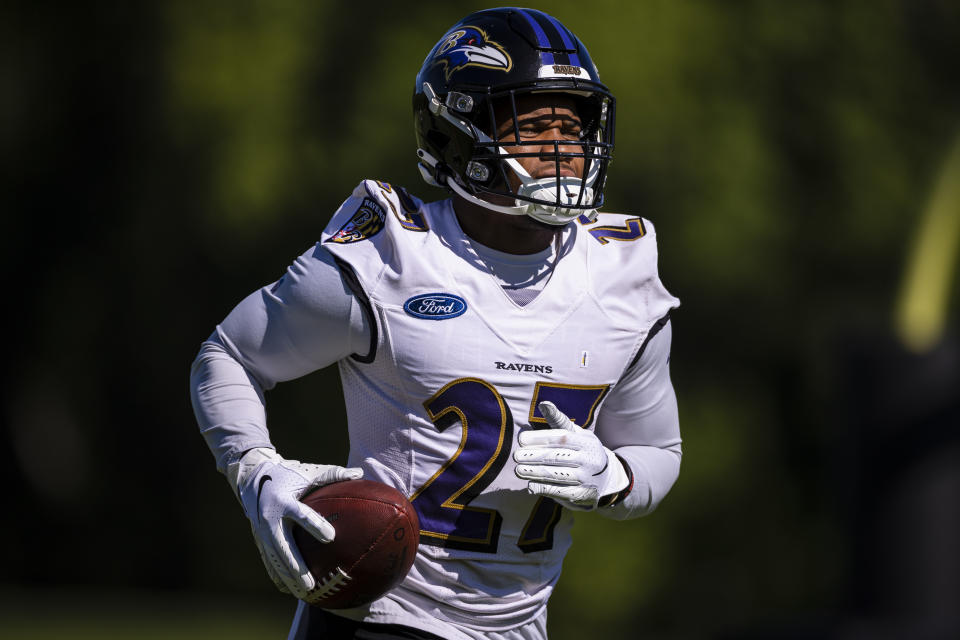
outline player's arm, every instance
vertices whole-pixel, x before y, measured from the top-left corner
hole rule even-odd
[[[610,448],[624,465],[631,479],[631,485],[613,497],[608,506],[599,510],[605,516],[617,519],[638,517],[652,512],[671,489],[679,474],[682,453],[677,401],[670,375],[669,363],[672,338],[672,325],[667,319],[659,331],[647,340],[639,357],[628,370],[622,380],[611,392],[598,416],[596,435],[605,446]]]
[[[669,373],[669,358],[672,330],[669,321],[665,320],[643,345],[642,351],[607,398],[598,416],[596,430],[592,432],[577,427],[552,406],[540,407],[552,429],[521,432],[519,447],[514,456],[517,463],[517,475],[528,480],[530,492],[554,498],[569,508],[581,510],[596,509],[605,516],[620,519],[642,516],[652,511],[673,485],[679,473],[681,446],[676,399]]]
[[[230,314],[202,346],[191,371],[191,397],[201,432],[250,520],[256,542],[268,572],[279,588],[308,601],[315,583],[292,540],[292,525],[299,524],[323,542],[333,539],[335,531],[327,521],[299,502],[299,498],[313,487],[362,475],[361,470],[329,465],[314,465],[281,458],[271,444],[267,427],[263,393],[278,382],[299,377],[356,353],[364,356],[370,348],[370,318],[352,294],[333,258],[319,245],[298,258],[279,281],[248,296]]]

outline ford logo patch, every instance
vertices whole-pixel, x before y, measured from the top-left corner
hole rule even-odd
[[[404,303],[404,310],[410,315],[418,318],[434,320],[443,320],[457,317],[463,314],[467,308],[466,302],[461,298],[452,294],[440,293],[418,295],[409,299]]]

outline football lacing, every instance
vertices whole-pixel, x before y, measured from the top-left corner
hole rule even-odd
[[[319,592],[317,597],[324,598],[336,593],[352,578],[338,566],[336,569],[330,572],[317,584],[316,588]]]

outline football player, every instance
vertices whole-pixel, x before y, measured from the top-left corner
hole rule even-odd
[[[290,638],[350,638],[545,639],[546,606],[570,543],[573,511],[593,511],[596,517],[624,519],[647,515],[659,504],[678,476],[681,453],[676,401],[669,374],[670,310],[678,305],[659,280],[654,228],[642,217],[598,212],[614,142],[615,102],[580,39],[554,18],[536,10],[504,8],[473,13],[449,29],[430,51],[416,79],[413,105],[420,171],[427,182],[452,191],[450,199],[425,204],[397,185],[363,180],[331,218],[319,241],[294,261],[282,278],[243,299],[203,344],[191,373],[192,396],[201,431],[247,514],[268,573],[279,588],[300,598]],[[336,527],[297,501],[307,491],[323,484],[362,476],[393,486],[409,496],[421,520],[420,547],[412,569],[400,586],[366,607],[324,611],[320,588],[292,542],[291,527],[299,524],[323,542],[334,539]],[[263,390],[334,363],[339,365],[347,408],[350,449],[347,467],[285,460],[272,446],[265,416]]]

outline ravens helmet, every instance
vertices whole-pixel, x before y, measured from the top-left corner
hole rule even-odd
[[[492,210],[515,215],[528,215],[547,224],[563,225],[583,214],[592,220],[603,201],[603,188],[614,144],[615,99],[598,76],[597,69],[581,41],[555,18],[536,9],[500,8],[472,13],[450,28],[431,50],[417,75],[413,103],[420,172],[428,183],[449,188],[463,198]],[[535,156],[551,160],[541,141],[522,141],[517,126],[517,99],[529,94],[563,94],[574,100],[582,125],[578,140],[554,142],[552,158],[558,165],[554,176],[536,179],[530,176],[516,159]],[[497,131],[497,113],[513,113],[514,131],[511,141],[501,141]],[[583,158],[582,176],[561,175],[560,162],[572,158]],[[506,196],[513,206],[495,204],[483,195]],[[514,189],[508,176],[510,171],[516,176]]]

